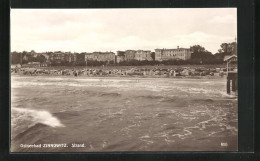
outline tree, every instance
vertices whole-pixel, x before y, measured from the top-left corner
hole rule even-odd
[[[233,43],[223,43],[219,46],[222,47],[217,51],[220,53],[230,53],[230,54],[235,50],[236,46],[236,42],[231,42]]]
[[[41,55],[37,55],[36,60],[36,62],[41,62],[42,63],[46,61],[46,60],[45,56]]]
[[[21,53],[19,53],[15,51],[11,53],[11,64],[19,64],[21,59]]]
[[[81,66],[85,66],[86,65],[85,58],[85,54],[83,53],[78,53],[80,54],[76,54],[76,65]]]
[[[223,60],[226,55],[236,54],[237,50],[236,52],[237,48],[237,43],[235,42],[231,42],[233,43],[223,43],[220,45],[220,49],[217,51],[219,52],[214,55],[216,59],[221,60]]]
[[[205,48],[199,45],[193,45],[195,46],[191,46],[190,48],[193,53],[202,53],[206,51]]]
[[[208,51],[203,47],[199,45],[193,45],[195,46],[191,46],[190,48],[192,52],[191,56],[191,60],[187,61],[190,62],[192,64],[212,64],[216,63],[216,61],[214,55],[210,52]]]

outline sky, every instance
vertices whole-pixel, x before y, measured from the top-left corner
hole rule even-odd
[[[153,51],[157,48],[164,48],[173,49],[178,47],[188,48],[194,45],[201,45],[214,54],[220,49],[221,43],[227,43],[234,42],[237,35],[237,12],[236,8],[210,8],[204,9],[200,8],[192,9],[179,9],[173,8],[167,9],[162,9],[11,9],[11,51],[29,51],[33,50],[37,52],[54,51],[88,52],[101,51],[110,51],[115,52],[119,50],[149,50]]]

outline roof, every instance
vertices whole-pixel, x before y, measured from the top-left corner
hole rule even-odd
[[[167,48],[159,49],[158,48],[154,50],[163,50],[168,51],[181,50],[190,50],[190,48],[184,48],[170,49],[165,49]]]
[[[91,53],[85,53],[85,55],[90,55],[103,54],[115,54],[112,52],[93,52]]]
[[[136,50],[127,50],[124,52],[136,52]]]
[[[125,53],[118,53],[117,56],[125,56]]]
[[[237,56],[235,55],[228,55],[224,57],[224,61],[227,61],[233,58],[237,58]]]
[[[137,50],[137,51],[150,52],[150,50]]]

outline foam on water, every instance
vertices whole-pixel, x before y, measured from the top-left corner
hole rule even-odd
[[[49,112],[47,111],[40,111],[31,109],[17,108],[12,108],[12,112],[15,116],[14,115],[14,119],[12,119],[12,124],[15,125],[17,124],[19,120],[28,120],[33,123],[31,125],[31,126],[36,125],[34,124],[40,123],[53,127],[64,127],[64,125],[55,117]]]
[[[136,79],[114,78],[54,78],[50,78],[30,77],[30,79],[21,78],[13,80],[12,88],[18,86],[23,89],[12,89],[12,133],[13,143],[18,145],[22,141],[29,141],[42,143],[50,141],[54,131],[56,136],[59,136],[59,140],[66,143],[69,137],[74,142],[86,141],[88,144],[84,151],[112,150],[111,151],[138,149],[143,150],[173,150],[169,148],[174,148],[178,150],[200,150],[200,145],[213,147],[215,138],[224,139],[229,136],[235,138],[237,135],[237,97],[235,96],[226,94],[225,80],[208,80],[146,79],[134,80]],[[186,144],[193,141],[200,144],[195,148]],[[64,122],[68,122],[65,128],[56,128],[53,132],[53,127],[62,127]],[[208,140],[210,144],[206,145],[200,140],[202,138]],[[77,134],[76,130],[88,135]],[[50,109],[53,113],[48,112]]]

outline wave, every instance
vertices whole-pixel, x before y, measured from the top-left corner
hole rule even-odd
[[[151,95],[146,95],[142,96],[138,96],[137,98],[151,99],[163,99],[164,97],[163,96]]]
[[[176,96],[172,97],[166,97],[160,102],[167,102],[171,103],[175,102],[180,101],[182,100],[183,101],[182,99],[178,97],[174,97]]]
[[[80,112],[75,110],[75,108],[73,109],[74,111],[63,110],[59,112],[55,113],[52,114],[60,118],[65,119],[70,119],[76,117],[80,115]]]
[[[106,96],[110,97],[109,96],[113,97],[117,97],[122,95],[118,93],[103,93],[99,96]]]
[[[193,99],[192,102],[197,103],[212,103],[215,101],[212,99]]]
[[[31,137],[29,142],[34,143],[35,143],[40,140],[41,140],[41,137],[36,135],[38,134],[36,133],[42,133],[44,127],[47,127],[47,125],[41,123],[38,123],[34,124],[34,125],[19,133],[12,139],[13,141],[26,142],[28,143],[28,137]],[[33,137],[36,136],[38,137]]]
[[[47,111],[30,109],[18,108],[12,108],[12,124],[13,126],[23,123],[20,121],[29,122],[30,122],[30,125],[27,126],[32,126],[38,123],[39,123],[53,127],[64,127],[64,125],[55,117],[49,112]]]

